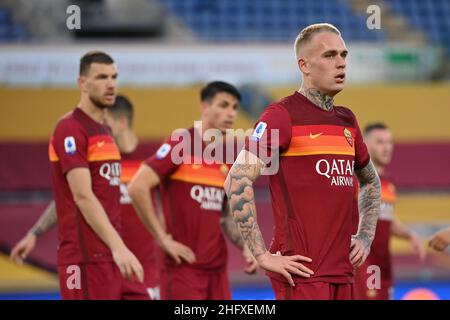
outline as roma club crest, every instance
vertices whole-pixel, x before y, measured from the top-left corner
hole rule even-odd
[[[344,136],[345,136],[347,141],[352,148],[353,146],[353,138],[351,132],[346,128],[344,128]]]

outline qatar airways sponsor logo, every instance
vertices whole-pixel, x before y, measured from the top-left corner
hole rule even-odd
[[[330,186],[344,186],[353,187],[354,161],[347,160],[341,159],[334,159],[330,160],[326,159],[321,159],[317,161],[315,169],[318,174],[327,178],[330,180]]]
[[[206,187],[195,185],[191,189],[190,194],[191,198],[198,202],[200,204],[201,208],[207,210],[222,211],[223,201],[225,194],[224,190],[214,187]]]
[[[100,168],[99,172],[101,176],[109,181],[109,185],[112,186],[119,186],[121,183],[120,179],[121,171],[121,166],[119,162],[116,162],[112,163],[104,163]]]

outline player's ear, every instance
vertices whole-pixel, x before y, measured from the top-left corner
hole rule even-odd
[[[121,117],[119,120],[119,122],[122,128],[125,129],[125,128],[130,127],[128,123],[128,119],[125,117]]]
[[[207,101],[202,101],[200,105],[200,110],[203,115],[204,112],[208,112],[207,111],[210,106],[210,103]]]
[[[297,60],[297,62],[298,66],[301,72],[305,74],[309,74],[309,65],[307,61],[304,57],[302,57]]]
[[[82,75],[80,75],[77,81],[79,87],[82,92],[86,91],[86,77]]]

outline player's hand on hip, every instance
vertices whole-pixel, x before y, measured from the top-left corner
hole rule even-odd
[[[10,258],[14,263],[19,264],[23,264],[23,260],[25,260],[29,254],[34,248],[36,244],[37,238],[33,233],[27,233],[13,248],[10,254]]]
[[[174,240],[171,235],[168,234],[165,238],[160,241],[161,247],[166,253],[174,259],[177,264],[180,264],[183,260],[191,264],[195,262],[196,258],[194,252],[187,246],[181,243]]]
[[[291,286],[295,286],[292,276],[292,274],[307,278],[310,278],[314,273],[313,271],[299,262],[297,261],[311,262],[313,259],[299,255],[287,256],[283,256],[278,252],[274,255],[268,252],[265,253],[260,255],[256,258],[259,266],[265,270],[275,272],[280,274],[284,276]]]
[[[433,235],[429,242],[429,246],[434,249],[438,251],[444,251],[446,248],[450,243],[450,228],[448,228],[443,230],[439,231]]]
[[[370,252],[370,247],[366,247],[363,241],[356,236],[352,236],[351,244],[350,249],[351,249],[349,257],[351,263],[354,268],[359,268],[364,262],[368,256]]]
[[[135,278],[140,282],[143,282],[144,278],[144,273],[143,268],[139,261],[129,249],[124,246],[112,252],[114,261],[120,270],[121,274],[127,279],[131,281]]]
[[[251,252],[247,246],[248,245],[244,245],[244,247],[242,253],[246,263],[247,264],[245,268],[244,267],[244,272],[248,274],[255,274],[258,266],[258,263]]]

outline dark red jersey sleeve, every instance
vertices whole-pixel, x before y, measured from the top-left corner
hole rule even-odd
[[[50,142],[59,161],[62,173],[65,174],[71,169],[79,167],[89,167],[87,157],[88,139],[84,131],[75,123],[68,121],[62,121],[57,126]]]
[[[355,169],[361,169],[365,167],[369,162],[370,161],[370,157],[365,143],[363,139],[362,135],[356,116],[354,116],[355,126],[355,136],[356,134],[355,141]]]
[[[145,160],[145,164],[152,168],[156,172],[159,177],[161,181],[175,171],[180,164],[179,161],[181,156],[179,153],[175,154],[174,148],[179,146],[179,142],[168,138],[158,149],[155,154],[154,154]]]
[[[246,141],[244,149],[254,154],[264,162],[267,164],[275,154],[276,150],[278,155],[287,149],[289,146],[292,134],[292,129],[290,116],[287,110],[279,105],[275,104],[270,106],[264,111],[259,120],[255,125],[253,133]]]

